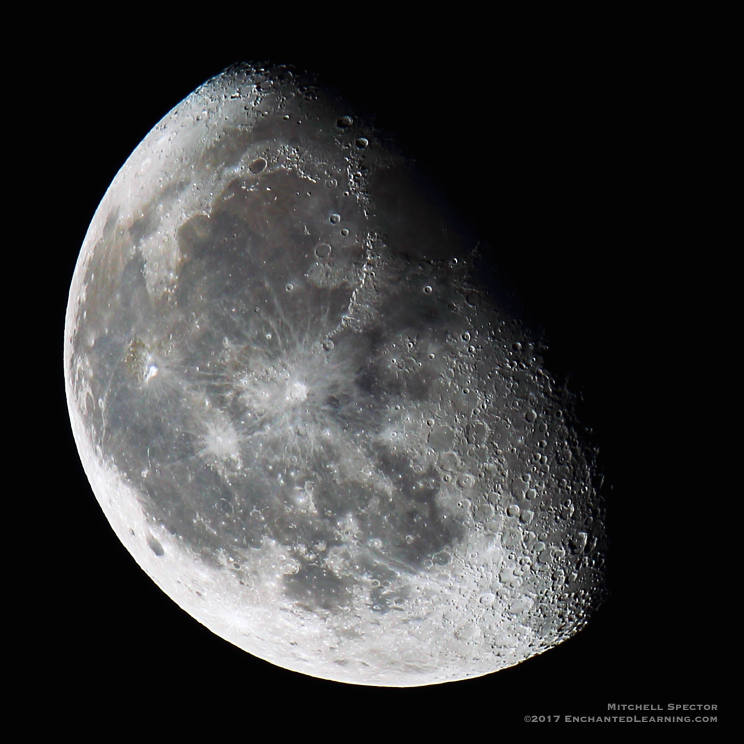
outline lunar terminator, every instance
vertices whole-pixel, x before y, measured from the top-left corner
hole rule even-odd
[[[546,369],[540,345],[521,325],[478,243],[392,139],[360,117],[335,93],[289,68],[236,65],[199,88],[164,118],[133,153],[110,187],[90,225],[72,282],[65,334],[65,373],[69,410],[78,449],[93,490],[118,537],[152,579],[180,606],[217,634],[250,653],[291,670],[342,682],[390,686],[424,685],[483,675],[518,663],[559,643],[582,627],[603,592],[604,504],[594,485],[594,455],[582,439],[570,397]]]

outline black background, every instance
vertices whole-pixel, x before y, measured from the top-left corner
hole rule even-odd
[[[34,324],[37,383],[49,394],[42,446],[49,449],[49,466],[33,464],[41,510],[28,509],[26,524],[43,523],[24,590],[22,626],[23,694],[62,707],[72,715],[103,705],[126,718],[231,720],[281,709],[286,730],[327,726],[344,712],[382,735],[398,713],[424,727],[454,720],[495,733],[523,725],[524,715],[604,714],[608,703],[719,703],[724,602],[718,588],[717,532],[723,528],[699,476],[707,467],[704,443],[711,435],[695,426],[686,411],[704,406],[695,377],[704,338],[687,291],[689,267],[682,266],[685,215],[674,200],[683,169],[678,157],[690,64],[657,51],[653,38],[612,38],[601,28],[592,36],[533,36],[529,27],[474,35],[471,29],[443,30],[434,38],[420,29],[367,37],[328,30],[301,44],[255,32],[207,51],[201,43],[145,38],[57,47],[22,64],[18,98],[31,122],[14,140],[33,151],[34,165],[24,203],[44,252],[44,274],[36,284],[44,321]],[[492,245],[519,288],[525,307],[544,325],[553,349],[551,363],[583,397],[582,414],[597,433],[610,508],[610,598],[576,638],[519,666],[477,679],[426,688],[394,690],[348,686],[297,675],[253,658],[207,631],[160,592],[115,539],[86,481],[70,431],[64,397],[62,354],[64,314],[72,271],[89,222],[107,187],[130,153],[159,119],[207,78],[240,59],[285,62],[318,71],[378,115],[438,176]]]

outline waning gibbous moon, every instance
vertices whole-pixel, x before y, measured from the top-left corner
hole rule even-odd
[[[509,667],[558,644],[581,628],[603,595],[604,505],[596,487],[594,451],[582,440],[570,397],[546,369],[542,348],[518,320],[482,250],[393,139],[357,115],[338,94],[290,68],[240,64],[210,80],[173,109],[143,140],[114,179],[90,224],[72,281],[65,327],[64,373],[72,429],[91,487],[119,539],[158,586],[194,618],[241,649],[290,670],[345,683],[406,687],[475,677]]]

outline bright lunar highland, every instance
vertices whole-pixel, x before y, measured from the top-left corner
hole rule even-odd
[[[150,577],[182,608],[218,635],[257,657],[308,675],[349,683],[404,687],[469,678],[509,667],[558,644],[581,628],[603,594],[604,506],[596,487],[594,451],[582,440],[570,397],[545,368],[543,347],[523,327],[484,252],[394,140],[352,111],[336,93],[288,67],[236,65],[203,85],[170,112],[139,145],[113,181],[90,224],[72,281],[65,330],[64,370],[72,429],[91,487],[118,537]]]

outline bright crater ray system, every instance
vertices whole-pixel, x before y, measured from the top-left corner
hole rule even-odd
[[[66,319],[64,365],[68,403],[76,443],[93,490],[118,537],[150,577],[186,611],[220,636],[259,658],[311,676],[366,685],[415,686],[479,676],[513,665],[562,642],[582,627],[603,593],[604,505],[595,487],[594,454],[580,436],[570,399],[545,367],[541,350],[514,316],[479,248],[391,138],[355,115],[338,95],[288,68],[236,65],[208,82],[179,104],[150,132],[118,173],[93,218],[74,274]]]

